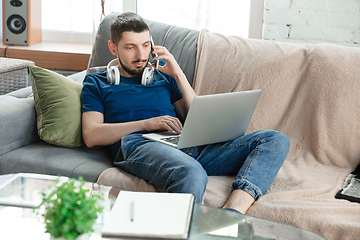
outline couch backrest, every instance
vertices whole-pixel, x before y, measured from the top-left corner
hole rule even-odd
[[[179,27],[153,21],[149,20],[145,20],[149,26],[155,45],[165,46],[173,55],[178,62],[183,71],[187,77],[188,80],[192,85],[193,81],[196,60],[197,42],[199,31]],[[99,26],[88,65],[88,68],[102,66],[106,66],[108,62],[115,58],[109,51],[107,42],[110,40],[110,22],[117,16],[122,13],[114,12],[105,17]]]

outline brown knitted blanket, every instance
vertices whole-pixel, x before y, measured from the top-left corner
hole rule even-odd
[[[293,44],[226,36],[202,31],[199,38],[194,88],[201,95],[206,94],[257,89],[262,89],[262,95],[249,127],[248,132],[263,129],[275,129],[288,136],[291,143],[289,154],[277,177],[266,195],[262,196],[247,212],[252,215],[292,224],[318,233],[329,239],[357,239],[360,235],[360,204],[334,198],[341,188],[347,175],[355,169],[360,160],[360,49],[328,44]]]

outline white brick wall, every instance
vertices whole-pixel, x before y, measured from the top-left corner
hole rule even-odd
[[[269,40],[297,42],[310,43],[328,42],[351,46],[360,47],[360,0],[265,0],[263,34],[263,38]]]

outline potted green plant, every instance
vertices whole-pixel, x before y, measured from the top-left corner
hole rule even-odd
[[[54,180],[58,183],[57,186],[48,193],[44,192],[42,194],[42,203],[37,209],[39,214],[41,205],[45,207],[43,214],[46,232],[50,233],[51,237],[57,239],[62,239],[74,240],[83,235],[88,234],[93,231],[93,225],[98,216],[98,213],[102,213],[103,207],[98,206],[97,201],[100,197],[100,195],[88,195],[89,190],[82,187],[85,183],[81,176],[78,181],[72,179],[59,185],[59,180]]]

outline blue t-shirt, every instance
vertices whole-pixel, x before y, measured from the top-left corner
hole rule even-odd
[[[83,82],[83,86],[81,94],[82,108],[82,112],[92,111],[96,111],[104,114],[104,123],[121,123],[142,120],[160,116],[168,115],[176,117],[175,110],[173,104],[182,98],[181,93],[174,78],[155,70],[153,83],[145,86],[141,84],[141,76],[129,78],[121,76],[120,85],[112,85],[107,81],[106,70],[95,73],[87,74]],[[112,145],[113,155],[117,154],[113,148],[118,148],[121,143],[115,143],[116,147]]]

